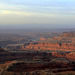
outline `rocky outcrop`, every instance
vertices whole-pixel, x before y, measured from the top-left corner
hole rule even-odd
[[[66,54],[66,58],[70,59],[68,60],[73,60],[71,59],[75,60],[75,52],[70,52],[72,53]]]
[[[66,32],[61,35],[61,36],[68,37],[75,37],[75,32]]]
[[[71,43],[42,43],[36,42],[34,43],[29,43],[25,45],[25,43],[22,47],[22,50],[55,50],[68,51],[74,51],[75,49],[75,44]]]
[[[64,57],[71,61],[75,61],[75,52],[65,53],[56,52],[52,52],[52,56],[59,57]]]
[[[54,60],[50,61],[52,62],[39,62],[41,63],[37,62],[39,63],[31,62],[27,62],[29,63],[23,62],[19,62],[13,63],[10,65],[8,65],[7,69],[6,67],[6,71],[11,72],[29,72],[39,70],[51,69],[49,70],[56,69],[57,67],[56,73],[58,70],[59,69],[63,69],[60,71],[65,71],[65,67],[67,71],[68,70],[74,70],[75,66],[75,64],[67,62],[66,63],[64,62],[60,62],[59,63],[60,59],[56,60],[58,59]],[[60,60],[64,61],[62,60],[66,61],[64,60],[68,61],[69,60],[63,59]],[[55,72],[55,71],[54,70],[54,72]]]
[[[42,41],[47,39],[43,37],[40,37],[40,41],[41,39]]]
[[[44,51],[48,50],[53,51],[51,52],[52,56],[59,57],[65,57],[69,59],[70,60],[75,60],[75,44],[71,43],[40,43],[37,42],[33,43],[29,43],[23,46],[22,45],[22,50],[34,50],[38,51],[43,50]],[[57,52],[60,51],[62,52]]]

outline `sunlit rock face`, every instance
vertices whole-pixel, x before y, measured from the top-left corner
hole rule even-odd
[[[75,49],[75,44],[71,43],[35,43],[37,44],[33,43],[29,43],[23,46],[22,47],[23,50],[55,50],[68,51],[74,51]]]
[[[40,37],[40,40],[46,40],[46,38],[42,37]]]
[[[29,43],[27,44],[21,47],[23,48],[20,49],[25,50],[32,50],[39,51],[41,50],[46,51],[48,50],[53,51],[51,52],[52,56],[59,57],[65,57],[69,59],[75,59],[75,51],[74,53],[75,49],[75,44],[73,43]],[[57,50],[59,51],[63,51],[61,52],[57,52]],[[65,52],[67,53],[64,53]]]

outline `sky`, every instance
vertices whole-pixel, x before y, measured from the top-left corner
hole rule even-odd
[[[12,28],[18,27],[33,28],[75,28],[75,0],[0,0],[0,27],[14,27]]]

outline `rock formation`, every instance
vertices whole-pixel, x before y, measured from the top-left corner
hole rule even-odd
[[[54,50],[67,51],[75,51],[75,44],[71,43],[42,43],[37,42],[33,43],[27,43],[22,46],[22,50]]]

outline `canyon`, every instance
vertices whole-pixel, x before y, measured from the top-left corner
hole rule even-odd
[[[4,45],[5,46],[1,45],[3,47],[0,47],[0,75],[69,75],[67,74],[75,75],[75,32],[65,32],[63,33],[33,33],[25,34],[17,37],[13,37],[12,35],[12,40],[10,37],[10,41],[14,41],[16,43],[10,43],[10,42]],[[9,39],[6,40],[9,41]],[[4,44],[4,41],[3,42]]]

